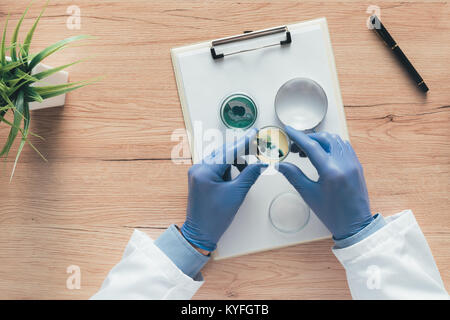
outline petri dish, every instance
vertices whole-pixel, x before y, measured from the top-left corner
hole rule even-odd
[[[278,91],[275,100],[275,111],[280,122],[285,125],[289,125],[295,129],[304,131],[313,129],[322,122],[326,115],[328,107],[328,100],[325,92],[319,84],[311,79],[307,78],[294,78],[283,84]]]
[[[242,129],[244,130],[250,128],[255,122],[258,116],[258,112],[256,104],[252,98],[245,94],[241,93],[236,93],[231,95],[224,99],[221,105],[220,112],[220,116],[222,121],[226,127],[233,129]]]
[[[269,209],[269,219],[272,226],[277,230],[283,233],[296,233],[302,230],[306,226],[309,221],[310,215],[310,209],[298,193],[287,192],[286,193],[282,193],[274,198],[271,203]]]
[[[256,136],[256,155],[260,161],[264,162],[269,164],[279,162],[283,160],[288,156],[290,149],[290,141],[287,134],[280,128],[276,126],[266,126],[259,130]]]

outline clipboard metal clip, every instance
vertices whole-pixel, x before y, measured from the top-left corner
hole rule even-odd
[[[227,56],[250,51],[276,46],[283,46],[291,43],[292,41],[290,32],[287,26],[282,26],[269,29],[259,30],[261,31],[246,32],[242,34],[234,36],[219,39],[211,41],[211,46],[210,50],[213,59],[221,59]],[[257,38],[275,34],[284,32],[286,35],[286,39],[281,41],[278,43],[270,44],[254,48],[247,49],[228,53],[217,53],[215,47],[226,44]]]

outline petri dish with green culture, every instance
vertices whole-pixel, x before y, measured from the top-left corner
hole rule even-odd
[[[259,160],[265,163],[270,163],[268,164],[279,162],[283,160],[288,156],[290,148],[290,141],[288,135],[280,128],[276,126],[267,126],[260,129],[256,137],[257,151],[257,156]]]
[[[244,130],[250,128],[255,122],[257,118],[258,114],[257,106],[252,98],[245,94],[240,93],[236,93],[229,96],[223,101],[221,106],[220,113],[221,119],[225,126],[232,129],[242,129]]]

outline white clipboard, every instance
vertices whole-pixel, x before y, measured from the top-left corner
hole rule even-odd
[[[193,130],[195,121],[201,123],[204,130],[213,128],[226,131],[219,114],[220,104],[225,96],[237,92],[246,93],[254,99],[258,107],[258,118],[254,126],[258,128],[268,125],[282,126],[275,114],[274,101],[277,92],[281,85],[292,78],[303,77],[312,79],[321,85],[328,97],[328,109],[326,117],[315,131],[326,131],[338,134],[345,140],[349,138],[338,80],[326,19],[320,18],[314,20],[263,30],[254,38],[246,34],[238,36],[243,40],[227,42],[220,39],[172,49],[171,54],[182,109],[194,163],[203,158],[196,146],[203,144],[202,137],[196,136]],[[327,238],[332,236],[312,211],[306,226],[298,232],[291,234],[282,233],[273,227],[268,217],[268,212],[271,201],[282,192],[297,192],[280,173],[261,176],[251,189],[231,225],[219,241],[217,249],[213,255],[215,260]],[[285,160],[294,163],[313,179],[317,179],[317,172],[308,159],[291,153]]]

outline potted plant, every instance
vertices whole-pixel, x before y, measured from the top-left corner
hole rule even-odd
[[[7,27],[9,15],[6,20],[2,36],[0,50],[0,124],[10,126],[10,130],[5,143],[0,149],[0,158],[6,158],[16,138],[21,138],[11,175],[12,179],[20,154],[26,142],[45,160],[45,159],[29,140],[29,135],[35,135],[30,132],[30,108],[38,109],[44,107],[64,104],[64,99],[55,101],[54,98],[93,82],[93,80],[67,83],[67,74],[61,70],[80,62],[81,60],[55,68],[51,68],[41,64],[46,57],[68,46],[69,44],[90,37],[85,35],[79,35],[62,40],[51,45],[36,54],[30,54],[30,44],[38,23],[44,12],[44,8],[24,39],[23,43],[19,43],[18,36],[20,28],[29,7],[28,7],[21,17],[12,35],[11,42],[7,45],[6,40]],[[48,83],[49,78],[54,83]],[[46,106],[45,101],[51,102]],[[60,83],[55,85],[55,80]]]

